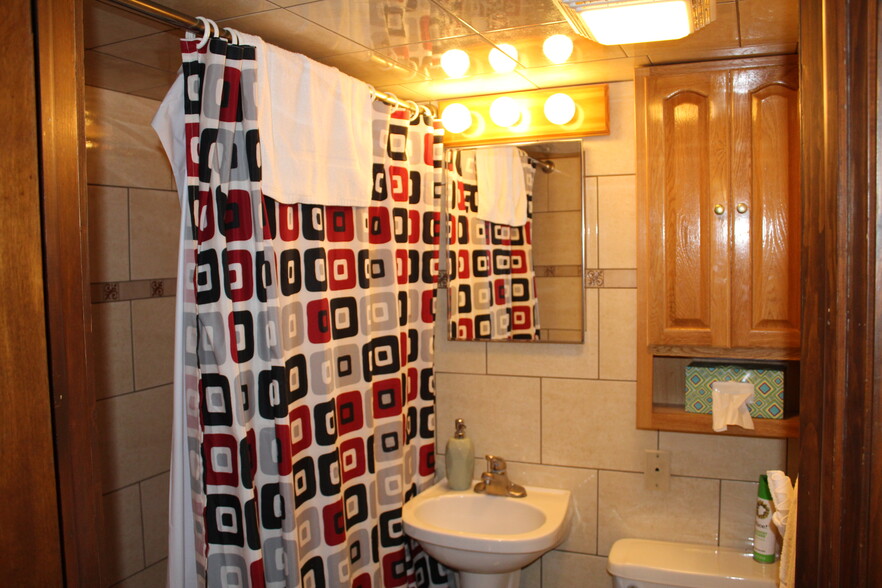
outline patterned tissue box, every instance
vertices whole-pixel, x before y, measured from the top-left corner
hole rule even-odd
[[[685,411],[695,413],[712,414],[712,384],[718,381],[744,381],[747,373],[747,381],[754,383],[755,391],[754,403],[748,407],[752,418],[779,419],[784,418],[784,370],[768,366],[730,365],[699,363],[692,363],[685,368]]]

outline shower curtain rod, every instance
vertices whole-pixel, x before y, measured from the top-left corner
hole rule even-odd
[[[117,6],[177,28],[182,28],[201,33],[206,32],[203,23],[194,17],[165,6],[146,0],[99,0],[104,3]],[[412,101],[402,100],[391,94],[377,90],[372,88],[374,97],[387,104],[404,108],[416,114],[422,111],[433,117],[434,113],[430,107],[423,105],[419,105]],[[221,36],[230,40],[229,33],[223,32]]]

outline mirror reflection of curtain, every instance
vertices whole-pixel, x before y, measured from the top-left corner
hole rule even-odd
[[[519,150],[527,191],[527,222],[522,226],[512,226],[481,220],[478,216],[478,188],[475,149],[447,151],[447,162],[449,299],[448,328],[450,340],[538,340],[541,334],[532,255],[532,188],[535,170],[525,152]]]

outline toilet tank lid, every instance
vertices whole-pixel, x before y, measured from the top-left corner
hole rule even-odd
[[[705,588],[711,585],[721,588],[775,588],[778,576],[778,564],[762,564],[753,560],[752,555],[736,549],[712,546],[639,539],[620,539],[614,543],[608,558],[608,570],[613,576],[631,580],[668,584],[685,588]]]

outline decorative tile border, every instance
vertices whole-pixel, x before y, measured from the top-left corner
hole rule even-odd
[[[604,270],[600,269],[589,269],[585,271],[585,277],[586,287],[592,288],[598,288],[604,286]]]
[[[636,288],[636,269],[598,269],[594,268],[584,270],[585,288],[607,288],[630,289]],[[579,267],[566,265],[555,266],[534,266],[536,278],[579,277]],[[439,271],[438,289],[446,289],[448,285],[449,275],[446,270]]]
[[[93,304],[110,302],[114,302],[163,297],[174,297],[176,290],[176,278],[167,279],[139,280],[120,282],[91,283],[91,298]]]

